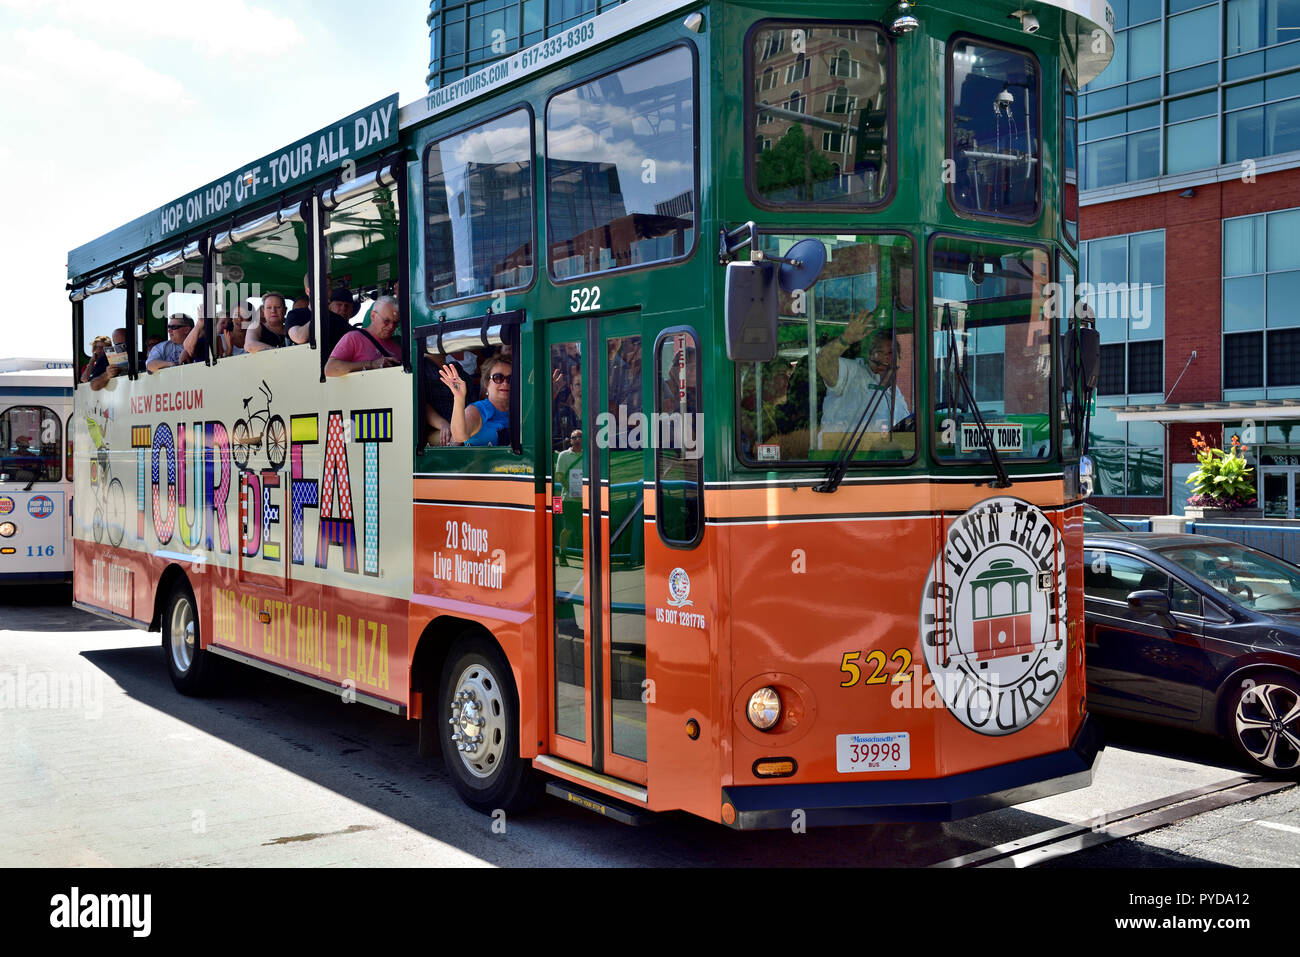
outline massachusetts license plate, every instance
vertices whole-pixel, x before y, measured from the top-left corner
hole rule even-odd
[[[840,734],[836,739],[837,770],[841,773],[910,770],[909,734],[905,732],[885,733]]]

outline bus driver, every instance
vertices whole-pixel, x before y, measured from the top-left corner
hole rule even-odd
[[[828,388],[823,407],[819,448],[838,449],[854,431],[863,415],[881,391],[892,386],[891,392],[880,397],[866,426],[867,433],[887,433],[909,416],[909,409],[896,380],[898,363],[893,335],[888,329],[877,332],[870,343],[866,364],[860,358],[849,360],[843,354],[868,335],[875,312],[860,311],[847,325],[842,333],[819,350],[816,365]]]

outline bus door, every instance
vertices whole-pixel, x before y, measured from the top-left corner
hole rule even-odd
[[[546,327],[551,386],[549,496],[553,578],[551,750],[614,777],[646,783],[646,706],[643,699],[646,663],[644,528],[644,482],[649,464],[649,434],[642,418],[642,337],[639,312],[553,322]]]

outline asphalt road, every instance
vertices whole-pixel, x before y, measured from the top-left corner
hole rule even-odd
[[[59,603],[60,596],[0,595],[0,674],[27,688],[0,710],[0,866],[272,866],[639,867],[724,866],[921,867],[1243,774],[1227,747],[1214,740],[1129,724],[1110,725],[1111,740],[1092,788],[949,824],[898,824],[814,831],[740,833],[681,814],[663,815],[644,828],[630,828],[551,799],[500,827],[460,803],[440,763],[418,757],[414,723],[246,668],[226,665],[219,694],[199,700],[178,695],[168,679],[157,635],[122,629]],[[1300,857],[1300,789],[1291,788],[1050,862],[1049,866],[1130,867],[1296,866]]]

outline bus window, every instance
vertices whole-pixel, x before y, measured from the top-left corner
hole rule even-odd
[[[14,406],[0,414],[0,475],[6,476],[2,481],[28,482],[58,482],[62,476],[62,457],[63,447],[62,424],[58,415],[50,409],[39,406]]]
[[[328,308],[333,320],[316,331],[319,346],[328,355],[346,330],[346,324],[368,328],[370,309],[380,295],[394,295],[397,291],[399,260],[399,219],[398,192],[395,184],[348,196],[330,213],[324,239],[328,249]],[[343,300],[343,293],[354,293],[352,304]]]
[[[126,320],[126,289],[114,289],[88,297],[83,300],[83,341],[81,345],[82,352],[88,357],[93,356],[92,343],[99,336],[107,337],[111,343],[114,329],[124,328]]]
[[[533,278],[534,205],[532,195],[532,119],[529,110],[520,109],[432,144],[426,155],[426,267],[429,301],[435,303],[528,286]]]
[[[697,337],[692,331],[676,330],[662,334],[656,346],[657,389],[653,439],[656,450],[657,527],[661,538],[668,544],[680,547],[694,547],[703,533],[703,432],[700,399],[700,368]]]
[[[761,203],[775,206],[842,205],[875,205],[889,192],[889,150],[890,102],[889,49],[882,31],[863,25],[830,28],[807,25],[779,25],[757,30],[752,36],[749,64],[751,88],[770,91],[753,108],[747,140],[753,153],[748,164],[751,194]],[[756,64],[762,64],[761,76],[755,77]]]
[[[912,239],[899,235],[857,236],[817,236],[827,247],[827,264],[812,289],[781,295],[777,358],[770,362],[741,364],[737,366],[739,452],[743,461],[756,465],[832,460],[852,446],[856,461],[904,462],[915,455],[915,380],[914,257]],[[770,256],[781,256],[805,235],[761,235],[761,249]]]
[[[212,278],[216,292],[218,316],[239,316],[240,324],[248,323],[243,349],[250,352],[291,345],[285,318],[295,300],[306,295],[306,278],[309,272],[309,254],[305,226],[298,220],[296,208],[291,211],[281,211],[278,223],[275,212],[217,237]],[[245,319],[250,302],[254,315]],[[274,305],[270,311],[266,306],[268,297]],[[272,293],[282,298],[277,302]]]
[[[1077,245],[1079,208],[1078,175],[1078,96],[1068,76],[1062,75],[1062,126],[1063,180],[1061,214],[1066,237],[1071,244]]]
[[[1031,53],[962,38],[950,45],[948,78],[950,110],[949,155],[955,162],[955,181],[949,187],[951,200],[957,211],[978,216],[1032,221],[1039,215],[1040,169],[1040,87],[1037,63]]]
[[[684,258],[694,248],[696,228],[696,177],[695,68],[693,52],[680,46],[555,96],[549,103],[546,116],[548,253],[551,274],[558,279]]]
[[[989,457],[978,418],[989,428],[1001,459],[1045,458],[1051,451],[1052,322],[1044,310],[1043,295],[1049,272],[1047,252],[1039,249],[942,237],[935,240],[932,249],[932,310],[935,453],[944,458],[980,459]]]

